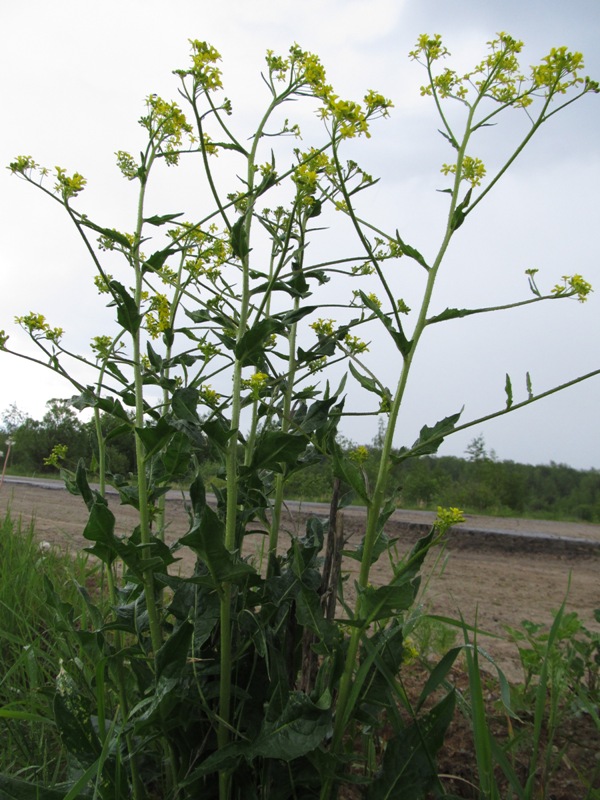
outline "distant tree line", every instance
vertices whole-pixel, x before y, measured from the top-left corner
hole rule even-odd
[[[532,465],[498,460],[494,452],[487,450],[482,436],[477,436],[467,447],[464,458],[452,456],[425,456],[391,465],[389,476],[390,487],[398,487],[403,506],[413,508],[434,508],[438,506],[457,506],[468,512],[498,515],[526,515],[559,519],[569,518],[600,523],[600,470],[576,470],[564,464]],[[52,399],[47,404],[47,411],[40,421],[24,415],[13,405],[2,414],[0,432],[0,452],[6,454],[8,437],[12,443],[8,472],[15,474],[56,474],[56,467],[45,462],[56,445],[66,445],[65,466],[73,469],[81,458],[93,474],[96,462],[96,433],[93,421],[82,422],[66,399]],[[311,465],[291,475],[286,485],[289,499],[327,500],[330,495],[333,477],[330,467],[315,456]],[[135,469],[133,431],[117,430],[109,415],[101,419],[103,434],[107,440],[107,460],[109,473],[126,475]],[[378,434],[369,445],[359,446],[349,441],[342,441],[343,448],[357,454],[357,462],[370,480],[374,482],[380,438]],[[206,479],[220,480],[208,444],[202,471]]]

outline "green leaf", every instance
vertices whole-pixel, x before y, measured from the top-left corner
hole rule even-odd
[[[388,742],[382,766],[377,778],[370,785],[366,796],[368,800],[420,800],[439,788],[435,759],[436,754],[443,744],[445,735],[454,715],[455,695],[452,691],[447,695],[425,716],[416,720]]]
[[[155,226],[160,226],[166,223],[174,220],[183,215],[183,212],[173,214],[157,215],[144,219],[144,222],[148,223]]]
[[[131,243],[127,237],[114,229],[104,228],[97,225],[87,218],[80,220],[82,225],[97,232],[120,245],[128,250],[131,248]]]
[[[467,210],[470,200],[472,192],[472,187],[467,192],[462,202],[455,207],[450,226],[452,232],[456,231],[463,223],[467,214]]]
[[[477,311],[468,309],[447,308],[438,315],[427,319],[427,324],[431,324],[448,320],[468,316],[477,313]]]
[[[443,682],[458,656],[461,652],[463,648],[460,646],[451,649],[446,653],[431,672],[422,690],[416,705],[416,710],[419,711],[422,706],[432,692],[436,690]]]
[[[189,621],[183,621],[175,630],[159,649],[156,654],[156,676],[158,680],[161,676],[168,677],[176,677],[180,675],[186,663],[192,637],[194,631],[194,627]]]
[[[265,721],[258,736],[249,748],[251,757],[261,756],[290,762],[305,755],[318,747],[331,730],[331,697],[326,693],[316,705],[306,694],[299,692],[292,692],[281,714],[275,721]]]
[[[199,403],[199,391],[191,387],[186,387],[175,390],[173,393],[171,403],[171,411],[176,418],[186,420],[190,422],[198,422],[197,407]]]
[[[405,243],[401,238],[399,234],[398,230],[396,230],[396,240],[400,246],[402,253],[406,255],[414,260],[426,269],[429,270],[429,266],[420,252],[411,246]]]
[[[259,321],[243,334],[235,346],[235,357],[245,366],[253,365],[256,366],[261,366],[264,355],[265,346],[267,341],[272,334],[283,331],[285,327],[280,320],[273,317],[268,317]]]
[[[342,452],[340,447],[336,445],[333,451],[333,471],[336,476],[347,483],[368,506],[371,502],[365,481],[365,477],[362,471]]]
[[[391,400],[391,392],[386,388],[377,383],[374,379],[362,374],[356,369],[350,360],[348,364],[351,373],[364,389],[375,394],[382,399]]]
[[[291,325],[297,322],[306,316],[316,311],[319,307],[317,306],[303,306],[296,309],[292,309],[286,312],[281,312],[275,315],[275,318],[281,322],[286,327]]]
[[[114,536],[115,518],[111,510],[105,505],[101,503],[95,503],[91,509],[87,524],[84,529],[83,534],[85,539],[95,542],[94,546],[88,549],[101,560],[108,564],[112,563],[118,554],[115,545],[116,541]]]
[[[54,698],[53,708],[56,723],[64,745],[70,754],[74,755],[82,765],[88,766],[94,762],[100,754],[101,750],[100,743],[91,723],[89,711],[84,704],[82,694],[78,689],[73,689],[74,694],[65,699],[58,691]]]
[[[246,258],[250,252],[249,248],[248,237],[245,225],[246,218],[242,215],[234,224],[231,229],[230,240],[233,253],[235,257],[242,259]]]
[[[528,397],[529,400],[533,399],[532,384],[530,374],[528,371],[526,374],[526,386]]]
[[[224,542],[225,529],[224,524],[209,506],[204,506],[199,517],[195,519],[191,530],[185,536],[180,539],[181,544],[190,547],[205,563],[211,575],[216,586],[226,581],[232,583],[247,579],[250,575],[255,574],[254,568],[249,564],[240,560],[226,549]]]
[[[361,625],[369,624],[380,619],[388,619],[409,608],[413,603],[416,591],[414,586],[408,582],[404,582],[397,585],[391,584],[377,588],[368,585],[361,593],[361,619],[356,621]]]
[[[161,418],[155,426],[146,426],[142,428],[135,428],[136,433],[144,445],[145,453],[145,457],[148,458],[158,451],[164,448],[173,434],[173,429],[165,419]]]
[[[144,262],[144,269],[158,270],[162,267],[169,256],[178,252],[178,249],[170,248],[166,248],[160,251],[156,251]]]
[[[382,312],[377,303],[372,300],[369,296],[360,290],[360,297],[365,306],[371,310],[377,318],[379,318],[389,332],[399,351],[405,356],[410,352],[411,347],[411,343],[404,334],[401,326],[396,330],[394,323],[389,317]]]
[[[513,403],[513,399],[512,384],[508,373],[506,373],[505,389],[506,397],[506,408],[510,409]]]
[[[131,334],[135,334],[139,330],[142,320],[142,315],[140,314],[134,299],[124,286],[116,280],[111,280],[108,285],[117,305],[117,319],[122,328]]]
[[[166,476],[163,480],[172,480],[175,478],[183,478],[189,469],[190,465],[191,445],[187,435],[178,430],[173,436],[162,456],[162,462],[165,470]]]
[[[418,437],[410,449],[404,448],[397,455],[393,455],[392,459],[395,463],[399,463],[407,458],[424,455],[435,454],[446,436],[452,433],[462,413],[462,410],[441,420],[432,427],[423,426]]]
[[[149,340],[147,343],[147,352],[149,360],[151,365],[156,371],[160,372],[163,367],[163,358],[153,349]]]
[[[292,465],[296,463],[301,454],[305,451],[308,442],[303,436],[279,431],[267,431],[260,436],[253,454],[251,469],[269,469],[280,473],[282,464]]]

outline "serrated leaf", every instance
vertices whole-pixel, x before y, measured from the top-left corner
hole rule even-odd
[[[145,452],[145,457],[148,458],[160,450],[166,445],[173,434],[173,429],[165,419],[161,418],[155,426],[146,426],[142,428],[135,428],[136,434],[143,443]]]
[[[396,239],[400,247],[403,254],[413,259],[414,260],[426,269],[429,270],[429,266],[420,252],[411,246],[405,243],[401,238],[399,234],[398,230],[396,230]]]
[[[444,438],[453,431],[462,413],[462,410],[441,420],[431,427],[423,425],[418,438],[407,451],[405,447],[397,456],[393,457],[394,461],[399,462],[409,457],[435,454],[443,442]]]
[[[447,308],[438,315],[427,319],[427,324],[431,324],[457,318],[461,318],[469,315],[477,313],[477,311],[468,309]]]
[[[178,252],[178,249],[170,248],[166,248],[160,251],[156,251],[145,261],[144,266],[145,269],[157,270],[162,267],[169,256]]]

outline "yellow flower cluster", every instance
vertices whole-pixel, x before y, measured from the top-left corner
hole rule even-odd
[[[218,405],[221,395],[214,390],[213,390],[211,386],[207,384],[202,384],[204,385],[200,386],[199,393],[200,398],[204,403],[210,407],[214,407]]]
[[[591,284],[584,279],[579,273],[571,276],[566,275],[562,276],[563,283],[555,285],[551,292],[554,296],[566,296],[570,297],[576,295],[579,302],[585,302],[589,293],[593,291]]]
[[[66,170],[58,166],[55,167],[56,177],[56,182],[54,188],[55,192],[61,195],[65,201],[75,196],[83,189],[86,184],[86,179],[80,174],[76,172],[70,177],[66,174]]]
[[[461,180],[467,181],[473,187],[479,186],[486,173],[486,168],[482,161],[478,158],[474,158],[469,156],[465,156],[462,163],[460,175]],[[456,174],[457,168],[457,164],[443,164],[440,171],[445,175],[452,174]]]
[[[441,533],[445,533],[448,529],[457,524],[464,522],[465,518],[463,512],[459,509],[455,507],[444,508],[438,505],[436,518],[434,523],[435,528]]]
[[[334,324],[335,326],[335,321],[332,319],[324,319],[320,318],[314,322],[310,324],[310,327],[316,332],[317,336],[326,338],[334,335],[335,331]]]
[[[170,302],[167,296],[157,292],[150,300],[150,309],[146,315],[146,327],[151,337],[155,340],[162,333],[170,328],[171,320],[171,309]]]
[[[65,459],[68,451],[68,447],[69,446],[65,445],[58,444],[53,447],[51,452],[49,456],[43,459],[44,465],[58,467],[60,466],[60,461]]]
[[[256,372],[248,379],[242,379],[242,387],[250,390],[253,399],[258,400],[262,391],[266,388],[268,381],[268,375],[262,372]]]
[[[193,129],[187,121],[185,116],[177,104],[173,102],[169,103],[153,93],[146,100],[148,113],[139,119],[140,125],[145,128],[154,140],[157,147],[161,151],[167,165],[177,165],[179,156],[178,150],[182,144],[184,133],[191,137]]]
[[[44,315],[31,312],[29,314],[21,317],[15,317],[15,322],[28,331],[30,335],[37,339],[44,338],[56,344],[61,338],[64,332],[63,328],[59,327],[53,328],[47,323]],[[41,335],[34,336],[36,333]]]
[[[349,453],[349,459],[359,465],[363,465],[369,458],[370,454],[367,447],[363,445],[360,445]]]
[[[219,52],[212,46],[205,41],[195,40],[189,40],[192,50],[192,68],[185,70],[176,70],[173,72],[181,77],[192,76],[196,85],[205,91],[212,91],[222,88],[221,71],[216,65],[221,59]]]
[[[91,349],[95,352],[98,358],[105,359],[111,355],[113,343],[113,340],[110,336],[104,335],[93,337],[90,345]]]

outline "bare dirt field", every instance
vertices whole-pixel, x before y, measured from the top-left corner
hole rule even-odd
[[[594,629],[593,610],[600,607],[600,525],[469,516],[465,522],[450,532],[447,548],[435,570],[424,597],[425,606],[434,613],[456,617],[460,611],[466,621],[492,633],[503,634],[505,625],[516,626],[524,619],[547,623],[564,598],[570,582],[567,609],[577,611],[586,626]],[[81,535],[88,517],[82,499],[71,495],[57,483],[51,488],[6,480],[0,492],[0,515],[9,508],[14,519],[20,516],[25,525],[33,518],[37,537],[59,548],[75,551],[89,544]],[[394,514],[386,527],[387,535],[399,538],[398,547],[402,553],[429,527],[434,515],[427,512],[398,511]],[[515,646],[502,639],[481,637],[480,641],[501,665],[511,680],[520,680]],[[166,500],[169,522],[168,540],[172,541],[187,531],[188,519],[183,500],[174,496]],[[300,510],[294,505],[283,522],[289,534],[302,533],[304,520],[309,512],[327,516],[327,507],[305,505]],[[353,508],[344,510],[344,530],[350,547],[359,541],[364,525],[364,511]],[[117,516],[117,533],[127,535],[135,523],[135,512],[131,507],[120,506],[115,496],[110,503]],[[384,555],[372,570],[373,584],[384,579],[390,564]],[[178,566],[183,573],[193,565],[193,553],[179,552],[182,559]],[[425,578],[435,568],[435,554],[431,553],[426,560]]]

